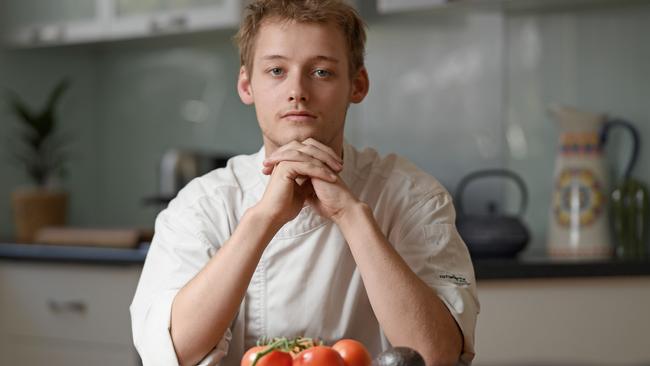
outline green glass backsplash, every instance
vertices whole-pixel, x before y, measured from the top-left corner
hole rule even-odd
[[[476,168],[505,167],[518,171],[528,184],[531,198],[525,219],[534,237],[529,253],[543,253],[556,145],[557,131],[545,108],[553,101],[629,119],[638,126],[644,145],[634,176],[650,184],[650,102],[650,5],[636,5],[567,11],[519,12],[425,12],[373,18],[369,22],[367,62],[371,83],[370,94],[361,105],[352,107],[348,115],[347,139],[356,146],[377,146],[382,153],[398,152],[438,178],[452,193],[460,178]],[[158,164],[165,149],[180,147],[229,153],[252,153],[262,145],[253,109],[240,103],[235,87],[239,59],[230,39],[234,30],[93,45],[32,50],[0,50],[0,87],[11,87],[35,102],[43,100],[45,93],[62,75],[70,75],[75,83],[62,104],[61,115],[65,129],[73,135],[72,158],[65,184],[72,194],[70,223],[85,226],[152,226],[158,208],[144,206],[142,199],[158,192]],[[9,164],[4,140],[12,138],[11,121],[4,105],[0,111],[0,163],[0,239],[12,236],[9,192],[27,181],[21,170]],[[517,192],[495,184],[469,193],[468,208],[482,208],[490,195],[514,210],[518,201]],[[618,134],[610,147],[613,165],[626,157],[626,136]],[[188,107],[201,105],[199,112],[187,113]]]

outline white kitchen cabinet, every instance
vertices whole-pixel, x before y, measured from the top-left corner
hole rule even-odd
[[[132,343],[129,306],[136,288],[141,269],[140,265],[98,265],[51,263],[20,261],[0,261],[0,365],[40,364],[69,366],[82,365],[139,365],[139,359]]]
[[[236,28],[241,20],[242,5],[241,0],[114,0],[112,9],[109,33],[111,39],[120,39],[142,37],[153,35],[198,31],[222,28]]]
[[[225,28],[236,28],[241,18],[243,0],[47,0],[6,0],[2,8],[3,36],[5,43],[20,47],[28,47],[95,42],[124,39]]]
[[[650,318],[647,313],[650,308],[650,276],[633,277],[605,277],[548,279],[486,280],[478,282],[478,293],[481,306],[476,332],[476,353],[475,366],[540,365],[641,365],[650,362],[650,341],[648,337]]]
[[[421,9],[438,7],[448,3],[450,0],[377,0],[377,11],[380,13],[388,13],[406,11],[416,10]]]
[[[10,338],[5,341],[5,345],[9,350],[10,354],[4,356],[5,358],[0,357],[1,365],[37,365],[60,366],[87,366],[91,365],[104,366],[108,366],[123,365],[128,366],[141,364],[134,357],[133,353],[123,347],[112,347],[104,345],[95,345],[86,343],[74,342],[48,342],[41,340],[25,340]]]
[[[15,45],[46,45],[68,43],[76,43],[97,40],[105,34],[107,25],[107,18],[110,0],[4,0],[2,11],[3,31],[3,37],[7,43]]]
[[[615,0],[374,0],[376,3],[377,12],[381,14],[422,11],[427,10],[443,10],[451,8],[462,8],[466,10],[479,10],[483,9],[503,11],[532,10],[536,11],[549,10],[585,8],[596,6],[618,6],[633,2],[634,0],[627,1]]]

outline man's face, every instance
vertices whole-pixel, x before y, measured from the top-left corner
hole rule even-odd
[[[249,74],[242,66],[239,77],[238,90],[243,103],[255,105],[257,117],[268,153],[294,140],[303,141],[311,137],[339,151],[342,145],[345,119],[349,102],[358,103],[366,96],[369,82],[364,68],[350,81],[347,47],[343,33],[333,24],[306,23],[275,21],[264,22],[258,33],[254,51],[253,67]]]

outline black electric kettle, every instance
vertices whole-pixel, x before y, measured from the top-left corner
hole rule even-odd
[[[472,258],[513,258],[526,247],[530,237],[529,231],[521,219],[526,209],[528,198],[527,188],[523,180],[514,172],[504,169],[487,169],[471,173],[461,179],[455,195],[457,214],[456,226],[468,248]],[[466,186],[473,180],[495,176],[509,178],[515,182],[521,191],[521,202],[519,211],[517,215],[506,215],[498,212],[496,204],[491,200],[488,204],[488,215],[472,215],[464,213],[463,202],[463,193]]]

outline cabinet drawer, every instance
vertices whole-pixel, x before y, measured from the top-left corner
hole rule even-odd
[[[130,318],[128,308],[136,288],[141,268],[137,266],[99,266],[72,264],[15,262],[0,262],[0,326],[2,333],[38,337],[127,345],[132,345]]]
[[[0,365],[37,365],[60,366],[85,366],[89,365],[98,366],[135,366],[140,364],[137,354],[131,347],[123,345],[108,345],[85,342],[63,341],[44,338],[34,338],[10,335],[4,338],[0,347]]]

